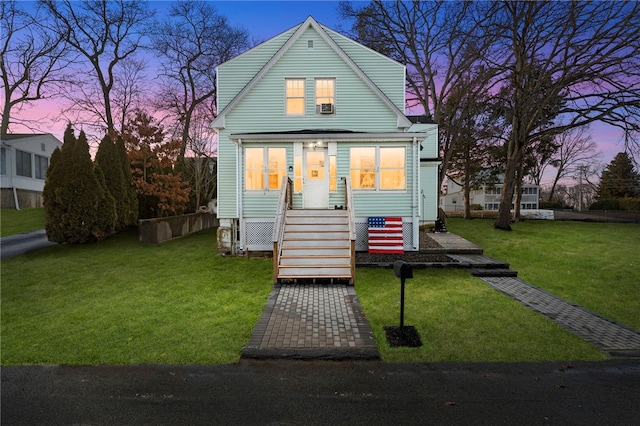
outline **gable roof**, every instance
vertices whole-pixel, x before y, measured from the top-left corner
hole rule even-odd
[[[62,146],[62,142],[57,138],[50,133],[8,133],[6,134],[0,134],[0,140],[3,145],[10,146],[24,142],[28,142],[34,139],[39,139],[42,141],[48,140],[54,142],[57,146]]]
[[[229,103],[219,114],[213,121],[211,125],[214,128],[225,128],[225,115],[236,106],[269,71],[278,61],[303,34],[309,28],[313,28],[319,35],[332,49],[354,72],[381,100],[386,106],[396,114],[398,127],[410,127],[412,123],[404,114],[378,87],[349,56],[327,33],[324,28],[313,17],[309,16],[295,31],[292,35],[278,50],[270,59],[233,99]]]

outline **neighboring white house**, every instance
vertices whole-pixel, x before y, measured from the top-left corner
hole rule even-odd
[[[345,205],[346,183],[351,181],[358,251],[367,250],[368,217],[401,217],[405,251],[419,250],[419,223],[436,221],[438,209],[438,159],[437,125],[426,117],[409,117],[405,115],[405,66],[366,47],[320,24],[311,18],[219,66],[217,72],[217,106],[219,114],[212,124],[218,135],[218,186],[219,250],[232,253],[271,250],[283,178],[288,177],[292,183],[292,209],[335,209]]]
[[[14,209],[42,207],[42,193],[44,186],[50,158],[55,149],[62,146],[62,142],[50,134],[4,134],[0,136],[1,148],[0,171],[1,193],[1,207]]]
[[[498,183],[493,185],[484,184],[477,188],[470,191],[470,205],[480,205],[482,210],[491,211],[497,211],[499,207],[503,183]],[[440,207],[446,212],[464,211],[463,187],[449,180],[446,185],[446,190],[444,194],[440,196]],[[522,185],[522,196],[520,205],[522,210],[535,210],[539,208],[539,193],[540,189],[538,185],[526,183]]]

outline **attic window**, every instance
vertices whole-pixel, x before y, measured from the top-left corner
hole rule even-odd
[[[308,48],[313,48],[313,40],[308,40]]]

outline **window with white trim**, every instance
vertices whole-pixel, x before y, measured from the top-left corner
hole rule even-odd
[[[285,80],[286,102],[286,115],[305,115],[305,79],[286,78]]]
[[[36,154],[35,157],[35,178],[38,179],[44,180],[46,177],[46,172],[48,167],[48,163],[49,159],[46,157],[41,156]]]
[[[350,174],[352,186],[354,190],[406,190],[406,151],[405,147],[352,147],[350,150]]]
[[[315,108],[316,114],[335,114],[335,90],[336,82],[335,78],[315,78]]]
[[[6,150],[3,146],[0,149],[0,174],[4,175],[7,173],[6,168],[6,160],[7,156],[6,154]]]
[[[32,168],[31,153],[25,152],[20,150],[16,150],[16,174],[19,176],[32,177]]]
[[[279,190],[281,186],[283,177],[287,175],[286,154],[286,148],[245,148],[245,190]]]

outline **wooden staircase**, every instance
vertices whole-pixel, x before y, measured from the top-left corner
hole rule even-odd
[[[345,210],[330,210],[288,209],[284,216],[284,229],[278,255],[274,257],[274,273],[276,282],[330,282],[339,281],[353,284],[354,276],[355,255],[349,228],[349,212]]]

